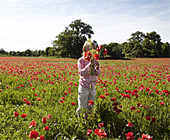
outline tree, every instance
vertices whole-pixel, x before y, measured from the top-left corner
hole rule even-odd
[[[87,39],[88,38],[90,38],[92,34],[94,34],[93,30],[92,32],[92,27],[90,25],[83,22],[79,19],[74,21],[69,24],[69,26],[65,28],[65,30],[58,35],[56,36],[56,40],[53,41],[53,46],[56,46],[56,51],[59,52],[62,57],[68,57],[77,58],[81,56],[82,51],[82,47],[84,43]]]
[[[128,46],[129,52],[128,52],[131,56],[132,57],[143,57],[143,53],[142,44],[145,37],[145,34],[142,32],[138,31],[136,32],[131,34],[132,37],[128,39],[128,40],[130,44]]]
[[[142,43],[145,37],[145,34],[142,32],[138,31],[136,32],[131,34],[132,37],[127,40],[130,42],[137,43],[141,45],[142,45]]]
[[[170,45],[167,41],[166,43],[163,43],[161,49],[161,56],[164,57],[169,58],[170,56]]]
[[[148,38],[152,45],[152,50],[153,48],[152,53],[153,55],[154,53],[154,57],[161,57],[161,48],[162,44],[161,39],[159,34],[157,34],[154,30],[153,32],[147,33],[145,37],[146,38]]]

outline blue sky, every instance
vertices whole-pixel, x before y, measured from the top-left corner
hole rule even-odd
[[[26,49],[35,50],[45,50],[45,47],[52,46],[52,42],[58,34],[64,30],[71,22],[77,19],[81,19],[81,21],[92,26],[92,28],[95,34],[92,36],[92,40],[96,40],[100,44],[109,43],[113,42],[122,43],[126,41],[130,38],[131,34],[137,31],[140,31],[144,33],[155,31],[161,36],[162,42],[170,42],[170,0],[0,0],[0,48],[2,48],[6,51],[25,51]]]

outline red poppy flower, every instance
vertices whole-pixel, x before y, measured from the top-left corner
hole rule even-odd
[[[64,92],[65,95],[67,95],[67,92]]]
[[[14,112],[14,117],[18,117],[19,115],[19,113],[18,112]]]
[[[117,109],[116,111],[118,114],[123,111],[121,109]]]
[[[97,126],[102,128],[104,125],[104,123],[98,123],[100,124]]]
[[[47,120],[47,118],[45,117],[43,117],[42,122],[44,124],[46,124]]]
[[[137,110],[135,109],[137,108],[133,106],[129,108],[131,109],[131,111]]]
[[[41,98],[37,98],[37,101],[41,101],[42,99]]]
[[[47,118],[49,119],[50,118],[51,119],[52,118],[51,115],[48,115]]]
[[[105,96],[104,95],[100,95],[99,98],[101,98],[105,99]]]
[[[126,135],[126,139],[129,140],[130,140],[134,139],[133,132],[127,132],[129,133],[124,135]]]
[[[62,100],[65,100],[65,97],[61,97]]]
[[[30,128],[34,126],[35,128],[36,125],[36,121],[33,120],[29,125],[29,129]]]
[[[30,132],[29,136],[31,139],[35,138],[33,139],[37,139],[37,138],[39,134],[37,131],[34,130]]]
[[[24,118],[28,115],[25,114],[20,115],[22,118]]]
[[[125,125],[128,127],[134,127],[134,123],[133,125],[130,121],[129,123]]]
[[[137,113],[140,113],[140,110],[137,110]]]
[[[117,106],[115,106],[112,108],[116,111],[118,109]]]
[[[96,136],[97,134],[99,137],[100,138],[104,138],[105,137],[106,139],[107,135],[106,132],[104,130],[100,129],[95,129],[94,131]]]
[[[99,60],[99,54],[94,54],[93,57],[95,60]]]
[[[49,126],[47,126],[43,129],[45,130],[49,130],[50,129]]]
[[[86,52],[84,56],[84,60],[89,61],[90,61],[90,60],[92,56],[91,52],[89,51],[87,52]]]
[[[2,90],[3,89],[0,89],[0,93]]]
[[[101,46],[97,47],[96,51],[100,52],[103,48],[103,46],[99,45]]]
[[[107,49],[105,48],[103,52],[104,55],[108,54],[107,53]]]
[[[118,102],[114,102],[113,105],[117,106],[118,104]]]
[[[166,104],[164,102],[160,102],[161,106],[162,105]]]
[[[113,97],[112,96],[111,101],[116,101],[116,99],[117,98]]]
[[[65,101],[61,100],[57,100],[60,102],[58,103],[63,103]]]
[[[34,96],[38,96],[38,94],[34,94]]]
[[[27,98],[23,98],[23,101],[26,102],[27,100]]]
[[[71,104],[74,106],[77,104],[73,102]]]
[[[88,129],[87,131],[87,135],[88,135],[94,131],[92,129]]]
[[[142,133],[142,138],[138,140],[150,140],[154,137],[149,136],[151,135],[145,134],[147,135],[143,134]]]
[[[151,119],[150,116],[146,116],[146,118],[145,116],[146,120],[150,120]]]
[[[25,102],[25,103],[30,106],[32,104],[28,101]]]
[[[138,108],[141,104],[142,103],[137,103]]]
[[[156,118],[154,116],[152,119],[152,122],[155,122],[156,120]]]
[[[94,101],[93,100],[89,100],[89,104],[87,105],[94,105]]]
[[[109,93],[106,92],[104,95],[109,96]]]
[[[43,135],[41,135],[39,140],[45,140],[45,139]]]

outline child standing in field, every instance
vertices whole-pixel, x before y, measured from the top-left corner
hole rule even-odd
[[[94,103],[95,99],[96,93],[96,88],[95,88],[97,80],[97,76],[99,76],[101,72],[99,65],[99,62],[96,60],[91,61],[93,62],[87,61],[84,58],[85,53],[91,50],[91,45],[93,48],[94,49],[96,49],[95,43],[92,43],[92,46],[89,41],[86,41],[83,46],[83,55],[82,57],[78,59],[78,67],[80,79],[79,78],[78,95],[78,104],[79,106],[76,112],[77,112],[79,116],[80,112],[81,114],[82,108],[86,110],[92,108],[90,107],[92,106],[88,105],[90,100],[93,100]],[[94,72],[96,72],[92,75],[90,74],[92,66],[93,64],[94,66]],[[85,113],[85,119],[87,119],[87,113]]]

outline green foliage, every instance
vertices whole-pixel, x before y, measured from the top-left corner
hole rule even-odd
[[[82,51],[82,47],[84,43],[87,39],[88,38],[90,38],[93,33],[94,35],[94,33],[91,26],[85,23],[80,20],[76,20],[69,24],[69,27],[66,27],[65,30],[58,35],[56,36],[56,40],[53,42],[57,49],[56,50],[62,57],[66,57],[77,58],[81,56]]]
[[[76,63],[69,62],[68,59],[61,61],[54,59],[45,59],[47,60],[33,59],[21,60],[20,58],[14,60],[6,58],[0,60],[1,67],[0,72],[0,135],[0,139],[29,139],[28,135],[33,130],[35,130],[46,139],[72,139],[76,136],[77,138],[96,139],[100,139],[94,132],[95,129],[99,128],[99,123],[103,123],[104,125],[101,129],[105,131],[107,135],[107,139],[126,139],[125,135],[129,132],[133,132],[136,139],[140,138],[142,134],[148,134],[154,137],[152,139],[169,139],[169,131],[170,103],[169,94],[165,94],[162,90],[166,90],[170,91],[170,84],[165,77],[169,72],[169,60],[165,59],[158,59],[151,62],[152,59],[146,59],[126,61],[119,60],[113,61],[101,61],[101,66],[102,74],[99,76],[96,88],[96,100],[92,110],[89,111],[87,120],[85,120],[83,113],[77,118],[76,110],[78,106],[77,98],[78,92],[77,86],[79,77]],[[42,118],[49,115],[53,118],[48,118],[46,124],[42,124]],[[29,124],[34,120],[38,124],[34,127],[29,128]],[[157,121],[146,120],[145,116],[155,117]],[[31,105],[27,105],[22,98],[27,98],[27,101],[30,101]],[[134,123],[134,127],[127,127],[128,122]],[[87,135],[87,130],[92,128],[93,132]],[[19,117],[14,117],[14,111],[19,113]],[[20,114],[27,114],[27,118],[22,118]],[[44,126],[49,126],[51,130],[44,130]],[[62,104],[58,101],[63,99],[61,97],[65,97]],[[137,94],[133,95],[133,90],[137,90]],[[130,96],[129,98],[122,95],[122,93]],[[121,110],[119,113],[115,109],[116,107]],[[130,109],[133,105],[136,109],[134,110]],[[76,105],[71,105],[72,101],[76,103]],[[164,102],[164,105],[160,105],[160,102]],[[105,98],[104,99],[100,97],[102,94]],[[43,99],[38,102],[37,98]],[[146,88],[153,92],[146,91]],[[115,101],[111,100],[115,96]],[[157,88],[160,92],[156,93]],[[139,102],[142,106],[138,106]],[[144,89],[139,88],[144,86]],[[137,110],[141,111],[138,114]],[[34,93],[38,94],[36,97]]]

